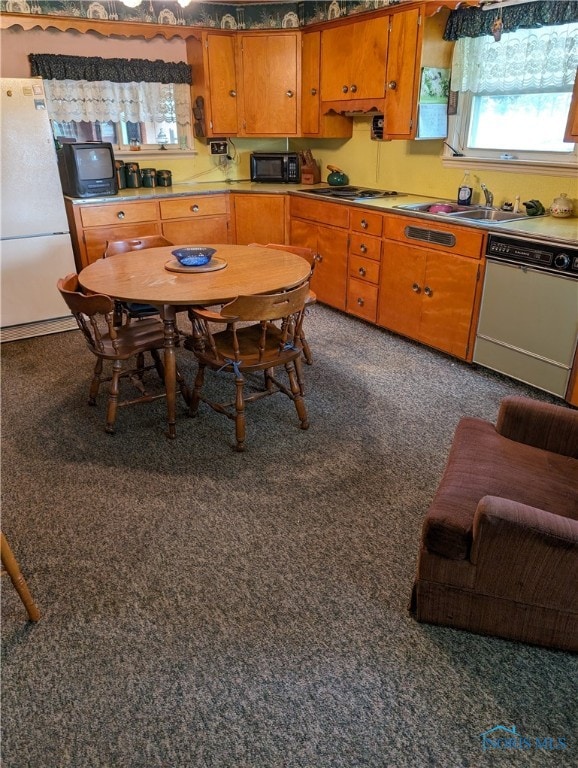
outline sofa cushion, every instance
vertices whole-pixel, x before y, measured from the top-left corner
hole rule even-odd
[[[491,423],[477,418],[463,418],[457,427],[445,472],[424,522],[424,544],[429,551],[454,560],[468,559],[472,538],[472,526],[478,502],[486,495],[506,498],[578,520],[578,460],[511,440],[500,435]]]

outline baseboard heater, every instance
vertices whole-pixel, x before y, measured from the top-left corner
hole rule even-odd
[[[20,340],[45,335],[79,329],[73,316],[67,316],[62,318],[58,318],[6,327],[0,329],[0,343]]]

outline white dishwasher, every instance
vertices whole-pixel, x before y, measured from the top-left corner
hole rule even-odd
[[[566,394],[578,337],[578,248],[563,242],[539,241],[490,232],[486,252],[487,259],[480,312],[473,358],[474,362],[563,398]]]

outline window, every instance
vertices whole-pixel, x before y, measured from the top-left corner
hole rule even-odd
[[[459,92],[457,114],[450,118],[448,142],[467,157],[492,161],[538,163],[573,166],[577,160],[576,146],[563,140],[578,59],[578,23],[522,30],[500,35],[461,38],[455,43],[451,89]]]
[[[56,56],[49,54],[30,54],[32,73],[43,78],[49,116],[52,122],[55,137],[109,141],[121,150],[128,150],[134,141],[144,147],[192,148],[192,115],[190,95],[191,71],[189,64],[135,59],[104,59],[97,57]]]

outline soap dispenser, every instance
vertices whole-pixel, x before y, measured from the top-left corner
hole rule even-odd
[[[463,178],[458,190],[457,203],[460,205],[470,205],[472,198],[473,188],[472,188],[469,176],[469,171],[466,171]]]

